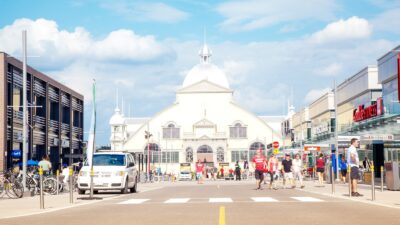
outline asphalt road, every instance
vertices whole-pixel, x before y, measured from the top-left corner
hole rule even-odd
[[[37,215],[0,220],[1,225],[21,224],[38,225],[60,224],[65,225],[113,225],[158,224],[162,225],[213,224],[248,224],[323,225],[351,225],[358,224],[367,225],[371,224],[400,225],[400,210],[324,196],[305,192],[294,189],[266,190],[254,190],[254,185],[244,184],[225,184],[219,185],[210,183],[202,185],[191,184],[185,185],[168,186],[155,190],[125,195],[111,200],[103,201],[93,204]]]

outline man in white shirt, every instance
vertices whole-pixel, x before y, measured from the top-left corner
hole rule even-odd
[[[351,191],[352,191],[351,195],[357,197],[362,196],[364,196],[357,192],[357,182],[360,177],[359,174],[359,160],[358,153],[356,148],[358,148],[360,143],[358,139],[356,138],[352,138],[351,141],[351,145],[348,149],[347,154],[347,162],[351,169],[350,177],[351,181]]]
[[[300,183],[301,188],[304,188],[303,181],[303,177],[302,172],[303,168],[303,164],[299,154],[297,154],[296,153],[295,158],[293,161],[293,166],[292,164],[293,169],[294,179],[296,181],[298,179]]]

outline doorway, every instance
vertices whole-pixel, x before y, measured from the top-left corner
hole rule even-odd
[[[381,143],[373,143],[373,161],[375,169],[375,177],[380,178],[381,176],[380,169],[384,164],[384,146],[383,142],[379,142]]]

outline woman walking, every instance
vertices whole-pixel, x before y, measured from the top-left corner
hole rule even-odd
[[[325,163],[323,159],[323,154],[320,154],[318,160],[316,162],[316,170],[318,175],[319,185],[322,186],[323,186],[323,179]]]

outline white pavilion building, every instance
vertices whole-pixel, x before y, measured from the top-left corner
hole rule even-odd
[[[237,160],[242,163],[246,160],[250,161],[258,148],[266,149],[266,146],[275,141],[281,142],[281,135],[280,128],[285,116],[258,116],[238,105],[233,98],[233,90],[229,88],[228,80],[225,74],[215,65],[210,62],[211,51],[205,44],[199,53],[200,63],[191,69],[184,80],[182,86],[176,91],[176,101],[168,107],[150,118],[125,117],[117,107],[109,122],[111,127],[111,150],[116,151],[123,151],[134,152],[137,156],[141,155],[145,156],[149,153],[152,168],[160,167],[162,172],[172,172],[176,174],[185,166],[186,169],[189,165],[194,171],[194,163],[200,160],[214,167],[227,166],[232,167]],[[148,138],[144,137],[147,131],[152,135]]]

